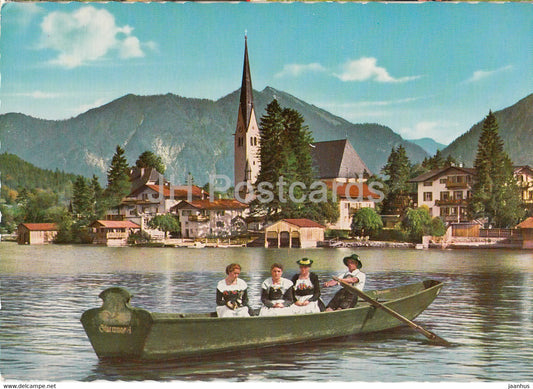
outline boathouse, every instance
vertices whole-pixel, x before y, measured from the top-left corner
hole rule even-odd
[[[18,225],[17,234],[17,240],[18,244],[49,244],[53,242],[58,232],[58,228],[57,224],[53,223],[22,223]]]
[[[140,231],[140,226],[130,221],[102,220],[95,220],[90,226],[93,238],[93,244],[104,244],[108,246],[126,246],[130,233]]]
[[[522,248],[525,249],[533,249],[533,217],[529,217],[521,223],[517,225],[517,228],[521,230],[522,236]]]
[[[324,240],[324,232],[326,227],[318,223],[308,219],[282,219],[270,225],[265,228],[265,247],[293,247],[304,248],[317,247],[317,242]]]

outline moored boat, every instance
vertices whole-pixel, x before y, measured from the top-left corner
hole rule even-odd
[[[131,294],[123,288],[115,287],[104,290],[99,296],[103,301],[102,307],[85,311],[80,319],[98,357],[102,359],[113,358],[144,360],[160,360],[277,345],[312,341],[380,331],[402,326],[404,323],[383,310],[378,309],[364,301],[360,301],[354,308],[336,311],[300,315],[280,316],[260,316],[225,318],[218,318],[215,313],[157,313],[130,306]],[[369,291],[365,293],[410,320],[421,314],[435,300],[443,285],[440,281],[426,280],[421,282],[388,289]]]

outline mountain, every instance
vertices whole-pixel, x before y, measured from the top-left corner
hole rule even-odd
[[[0,204],[4,201],[9,203],[15,200],[20,189],[23,188],[30,190],[38,188],[52,191],[58,195],[61,201],[71,196],[72,183],[76,180],[76,175],[64,173],[57,170],[54,171],[45,169],[41,169],[21,159],[15,155],[7,153],[0,154],[1,180],[1,185]]]
[[[499,134],[504,142],[504,148],[515,165],[528,165],[533,166],[533,93],[515,104],[500,111],[494,112],[499,126]],[[463,163],[466,166],[472,166],[477,153],[478,142],[482,129],[484,118],[476,124],[467,132],[455,140],[441,152],[444,157],[451,155],[459,162]]]
[[[56,169],[85,176],[98,175],[105,186],[105,174],[117,145],[124,147],[129,164],[133,165],[142,152],[149,150],[160,156],[167,167],[165,175],[173,184],[185,183],[189,171],[197,184],[202,185],[209,180],[209,174],[227,174],[233,181],[233,134],[235,130],[240,91],[238,90],[216,101],[181,97],[173,94],[147,96],[127,95],[109,103],[67,120],[57,121],[39,119],[17,113],[0,115],[0,138],[2,150],[14,154],[35,165],[47,169]],[[266,105],[276,98],[282,107],[295,109],[302,114],[316,141],[348,139],[373,173],[378,173],[386,162],[392,148],[403,144],[411,161],[421,161],[428,155],[421,147],[407,141],[387,127],[376,124],[354,124],[284,92],[268,87],[260,92],[254,91],[254,103],[258,120],[263,116]]]
[[[437,142],[431,138],[421,138],[419,139],[410,139],[409,142],[411,142],[419,146],[424,150],[431,156],[434,156],[438,149],[439,150],[443,150],[446,146],[447,145]]]

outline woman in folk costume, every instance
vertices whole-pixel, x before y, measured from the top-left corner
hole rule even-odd
[[[316,313],[325,310],[325,306],[320,299],[320,286],[318,276],[310,270],[313,260],[307,258],[303,258],[295,262],[300,266],[300,272],[292,277],[292,281],[294,285],[295,302],[292,306],[293,312],[295,314]]]
[[[235,317],[250,316],[248,302],[247,285],[245,281],[239,278],[241,267],[239,264],[234,263],[226,266],[226,271],[227,277],[217,283],[216,300],[217,305],[216,310],[218,317]]]
[[[291,306],[294,302],[293,287],[293,283],[289,280],[282,277],[283,271],[283,266],[278,263],[274,263],[271,267],[271,277],[265,280],[262,284],[262,290],[261,299],[263,306],[258,314],[261,316],[269,316],[288,315],[292,314]]]

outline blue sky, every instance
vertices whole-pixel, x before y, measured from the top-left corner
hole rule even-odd
[[[271,85],[355,123],[371,122],[386,125],[407,139],[429,137],[443,143],[451,142],[492,110],[505,108],[533,92],[533,3],[480,3],[476,4],[426,3],[393,4],[375,3],[288,3],[104,3],[8,3],[2,7],[0,44],[1,98],[0,113],[19,112],[44,119],[66,119],[130,93],[144,95],[172,93],[187,97],[218,99],[240,87],[245,30],[247,34],[253,84],[257,91]]]

